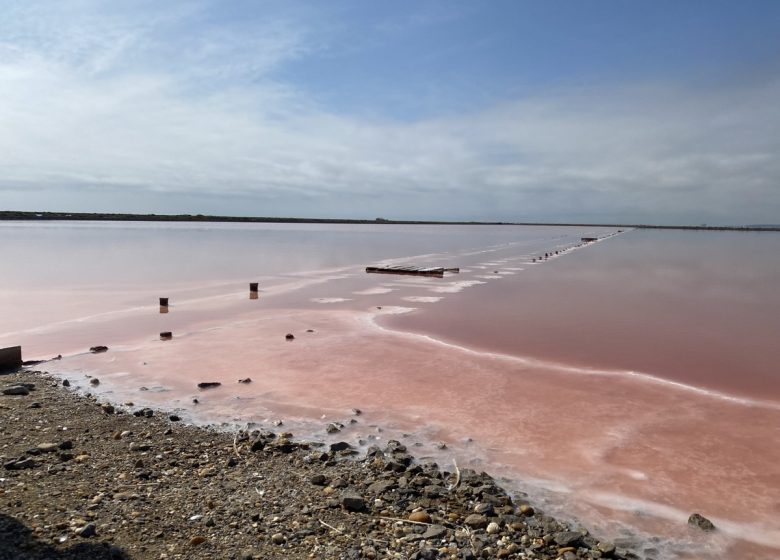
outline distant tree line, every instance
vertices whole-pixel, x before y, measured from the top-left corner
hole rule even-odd
[[[142,221],[165,222],[229,222],[252,223],[298,223],[331,224],[414,224],[441,225],[504,225],[549,226],[599,227],[653,229],[733,231],[780,231],[780,225],[713,226],[701,225],[662,225],[638,224],[570,223],[534,222],[493,222],[459,221],[409,220],[396,220],[377,218],[373,220],[352,219],[305,218],[283,217],[254,217],[197,215],[185,214],[170,215],[160,214],[93,213],[40,212],[28,211],[0,211],[0,220],[62,220],[85,221]]]

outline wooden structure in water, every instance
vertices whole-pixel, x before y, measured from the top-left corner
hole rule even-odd
[[[598,241],[597,240],[600,238],[594,237],[581,237],[581,241],[586,243]]]
[[[403,275],[407,275],[430,276],[439,278],[443,277],[445,272],[459,273],[459,268],[427,267],[422,267],[406,265],[393,265],[389,266],[372,266],[366,267],[366,273],[394,274]]]

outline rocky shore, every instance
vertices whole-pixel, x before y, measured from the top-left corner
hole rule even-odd
[[[328,445],[297,440],[291,434],[258,430],[229,433],[181,424],[178,417],[160,411],[100,403],[95,398],[74,393],[43,372],[21,371],[0,377],[0,559],[170,559],[213,558],[236,559],[469,559],[486,558],[528,559],[637,558],[634,554],[543,514],[519,496],[508,496],[489,475],[465,469],[447,473],[431,463],[419,463],[396,440],[359,454],[347,441]]]

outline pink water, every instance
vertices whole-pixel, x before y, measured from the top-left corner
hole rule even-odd
[[[780,235],[764,234],[629,231],[574,250],[582,235],[605,236],[615,230],[564,228],[479,227],[95,224],[0,224],[0,263],[17,263],[0,276],[0,347],[22,343],[26,358],[64,356],[44,366],[88,387],[86,375],[98,375],[105,398],[177,408],[195,422],[266,423],[280,419],[297,434],[325,437],[324,425],[333,420],[347,424],[339,438],[366,441],[403,437],[422,456],[482,468],[504,479],[507,488],[527,491],[538,504],[658,558],[776,558],[780,552],[780,426],[779,325]],[[441,279],[364,274],[363,268],[380,261],[461,267],[461,272]],[[720,527],[714,536],[688,530],[684,520],[697,510]],[[199,393],[197,381],[223,381],[221,388]],[[249,281],[261,282],[260,299],[248,299]],[[85,349],[98,343],[110,346],[109,352],[92,356]],[[172,298],[169,314],[159,314],[159,296]],[[539,264],[530,259],[557,250],[562,254]],[[353,407],[364,410],[358,424],[348,425]],[[163,329],[175,332],[170,343],[157,338]]]

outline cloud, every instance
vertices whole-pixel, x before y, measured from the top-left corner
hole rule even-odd
[[[377,112],[373,118],[331,110],[306,96],[293,82],[279,80],[277,70],[323,47],[313,36],[312,23],[282,16],[216,23],[208,17],[207,4],[110,14],[85,1],[75,18],[56,5],[12,4],[0,24],[0,206],[18,209],[215,212],[239,214],[422,218],[588,220],[672,222],[681,221],[737,223],[775,221],[780,212],[778,148],[780,81],[763,81],[708,90],[669,84],[627,84],[554,91],[475,108],[470,112],[399,122]],[[69,206],[44,208],[45,203]]]

